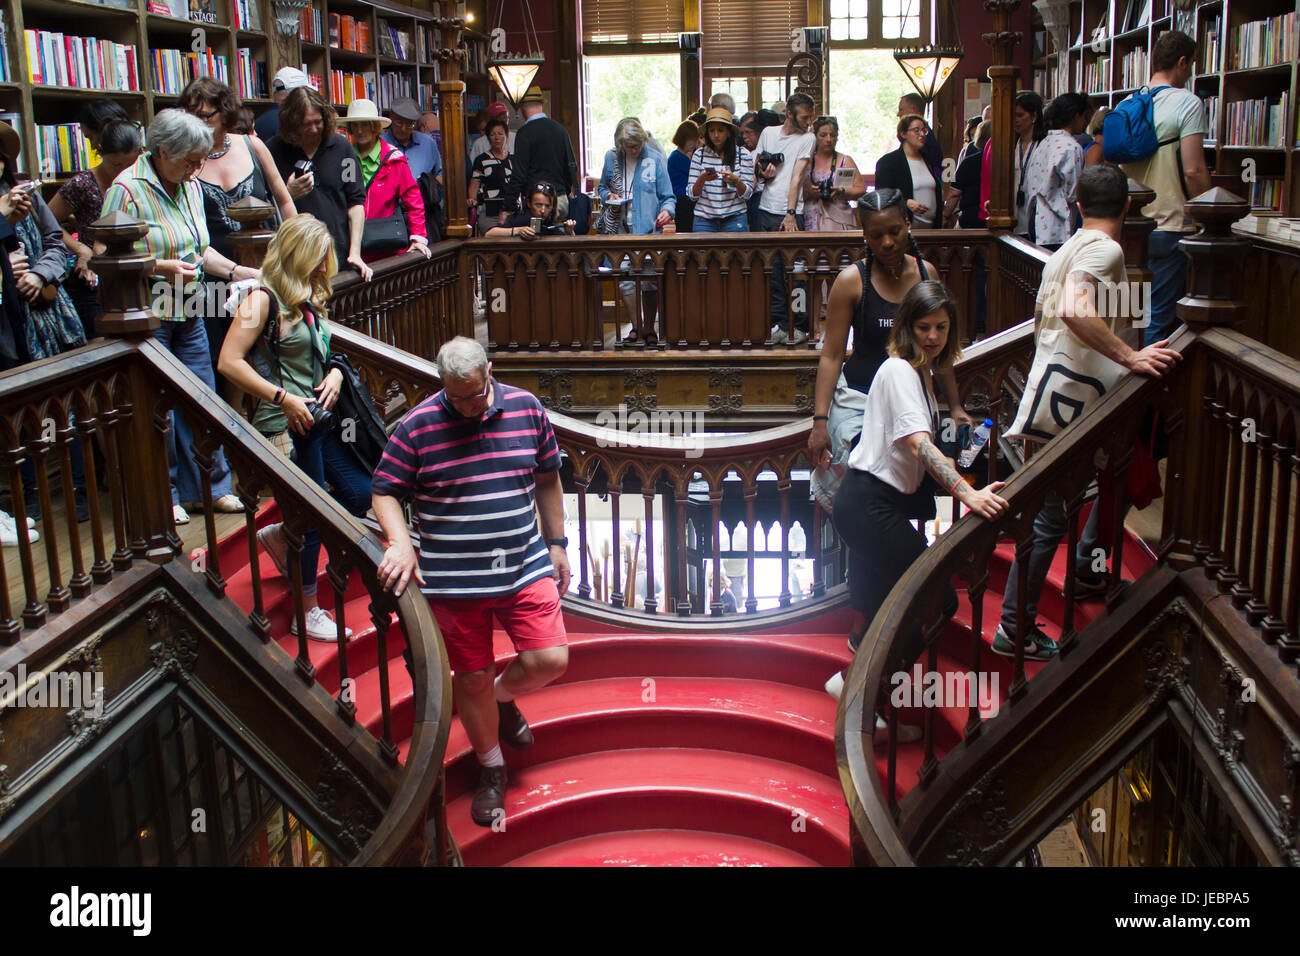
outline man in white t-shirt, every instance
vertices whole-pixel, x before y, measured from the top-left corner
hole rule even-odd
[[[1081,174],[1077,188],[1078,205],[1083,217],[1082,227],[1045,263],[1035,311],[1037,337],[1046,329],[1065,329],[1082,347],[1094,350],[1126,370],[1159,378],[1181,357],[1162,340],[1135,352],[1116,333],[1121,317],[1108,311],[1128,298],[1108,293],[1127,281],[1120,238],[1129,202],[1126,175],[1116,166],[1104,164],[1089,167]],[[1033,525],[1033,541],[1028,563],[1024,611],[1026,626],[1024,654],[1026,660],[1045,660],[1057,654],[1057,643],[1039,629],[1035,620],[1038,602],[1054,555],[1068,527],[1065,500],[1054,492],[1046,497]],[[992,650],[1009,658],[1015,655],[1015,636],[1020,605],[1018,562],[1014,561],[1008,573],[1001,618]],[[1027,390],[1025,400],[1034,399]]]
[[[1178,325],[1174,307],[1185,291],[1188,258],[1178,245],[1182,237],[1196,228],[1184,218],[1183,203],[1211,188],[1211,182],[1204,155],[1203,141],[1208,132],[1205,105],[1192,91],[1183,88],[1193,74],[1196,49],[1195,40],[1176,30],[1163,33],[1152,47],[1150,88],[1169,87],[1154,94],[1153,103],[1156,137],[1162,145],[1152,157],[1122,166],[1126,175],[1150,187],[1157,197],[1141,211],[1156,220],[1155,231],[1150,235],[1148,266],[1154,272],[1149,322],[1144,333],[1144,345],[1169,337]]]
[[[793,93],[787,101],[784,125],[765,128],[760,135],[756,149],[755,173],[765,184],[760,196],[757,218],[761,231],[800,231],[804,229],[802,191],[793,178],[799,159],[812,156],[817,139],[809,130],[815,110],[814,100],[805,93]],[[784,259],[777,255],[772,264],[770,294],[773,341],[784,342],[788,320]],[[795,313],[795,343],[805,341],[809,330],[807,306],[808,295],[805,288],[803,297],[804,309]],[[782,155],[782,162],[761,165],[757,159],[765,153]]]

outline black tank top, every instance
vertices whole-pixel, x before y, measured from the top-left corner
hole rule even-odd
[[[849,386],[863,392],[868,392],[877,370],[887,357],[887,344],[899,304],[884,299],[875,289],[864,260],[858,260],[855,264],[859,271],[863,285],[862,293],[852,324],[854,341],[853,352],[844,364],[843,373]],[[922,282],[928,278],[923,261],[916,259]]]

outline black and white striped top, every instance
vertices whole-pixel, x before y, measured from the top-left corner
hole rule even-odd
[[[755,183],[753,154],[737,142],[736,149],[736,163],[733,171],[742,179],[742,189],[740,193],[723,181],[722,176],[725,167],[723,159],[708,145],[697,148],[692,157],[686,194],[693,196],[695,183],[706,169],[714,169],[718,178],[705,183],[695,206],[694,215],[698,218],[723,219],[748,211],[746,201],[753,192]]]

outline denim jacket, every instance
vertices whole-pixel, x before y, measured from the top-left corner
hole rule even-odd
[[[624,171],[625,188],[632,200],[627,209],[627,230],[633,234],[647,234],[655,232],[655,221],[660,211],[666,210],[674,216],[676,201],[665,158],[646,143],[635,168]],[[623,161],[622,155],[613,149],[606,153],[602,175],[598,189],[602,202],[608,198],[615,165]]]

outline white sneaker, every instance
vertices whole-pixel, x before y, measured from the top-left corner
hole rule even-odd
[[[306,614],[307,639],[324,642],[335,642],[337,638],[337,626],[336,622],[330,613],[318,606],[310,609]],[[290,635],[298,636],[296,617],[290,624]],[[345,640],[351,638],[353,633],[352,629],[345,626],[344,631]]]
[[[808,338],[808,333],[796,328],[793,333],[792,343],[797,345],[806,342]]]
[[[824,685],[825,691],[831,696],[838,701],[841,697],[844,686],[844,676],[843,672],[836,672]]]
[[[789,339],[784,327],[778,325],[771,327],[770,337],[773,344],[787,344]]]
[[[7,546],[16,546],[19,542],[15,522],[12,516],[6,512],[0,511],[0,545]],[[34,521],[28,516],[26,530],[28,542],[35,542],[39,540],[39,535],[36,531],[31,530],[34,526]]]
[[[231,493],[220,497],[213,502],[214,509],[218,512],[223,513],[243,513],[245,509],[241,500],[235,495]]]
[[[897,739],[899,745],[909,744],[920,740],[923,736],[922,728],[899,723]],[[888,723],[877,713],[875,729],[873,735],[873,744],[877,746],[888,744]]]
[[[185,524],[189,522],[190,518],[189,513],[179,504],[173,506],[173,518],[175,524]]]

